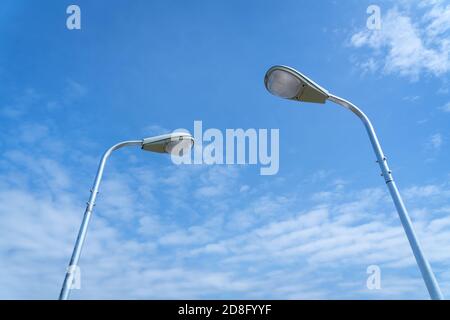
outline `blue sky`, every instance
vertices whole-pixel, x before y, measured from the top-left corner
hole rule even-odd
[[[450,68],[450,5],[444,1],[193,1],[38,1],[2,1],[0,16],[0,252],[0,299],[50,299],[57,298],[101,153],[114,143],[184,128],[192,131],[195,119],[203,121],[204,128],[280,128],[280,171],[274,176],[259,176],[259,166],[192,165],[174,166],[168,157],[126,148],[114,154],[108,165],[81,260],[82,289],[72,291],[73,299],[237,298],[308,299],[420,299],[429,297],[386,189],[362,124],[351,113],[332,104],[300,104],[275,98],[266,92],[262,81],[266,70],[276,63],[297,68],[333,93],[357,103],[372,119],[420,238],[445,295],[450,297],[450,156],[448,152],[450,111],[449,80]],[[81,7],[82,29],[69,31],[66,27],[66,7],[73,2]],[[371,3],[381,7],[382,27],[377,31],[366,29],[367,8]],[[381,290],[366,289],[366,268],[375,264],[381,268]]]

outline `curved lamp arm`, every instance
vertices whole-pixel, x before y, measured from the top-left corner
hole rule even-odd
[[[106,162],[112,153],[114,151],[126,146],[142,146],[144,140],[131,140],[118,143],[107,150],[102,157],[98,168],[93,187],[92,187],[90,196],[79,231],[74,249],[70,261],[59,298],[61,300],[67,300],[69,296],[70,291],[77,268],[81,252],[86,236],[89,223],[95,203]]]
[[[424,255],[412,225],[410,218],[393,178],[392,173],[388,166],[386,157],[383,152],[374,129],[369,119],[357,106],[346,100],[336,96],[329,94],[329,100],[351,111],[361,119],[367,131],[379,165],[383,176],[390,193],[411,247],[420,270],[429,293],[432,299],[440,300],[444,298],[430,265]]]
[[[333,102],[339,105],[344,107],[349,110],[360,118],[364,125],[367,131],[377,159],[377,161],[380,165],[381,170],[386,183],[393,180],[392,176],[387,164],[386,159],[383,152],[374,129],[370,120],[359,108],[350,102],[346,100],[336,96],[330,94],[328,99]]]

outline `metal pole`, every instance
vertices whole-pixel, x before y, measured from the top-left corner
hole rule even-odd
[[[105,152],[100,162],[93,187],[91,190],[91,194],[86,208],[73,251],[60,294],[59,300],[67,300],[69,296],[74,277],[76,272],[81,252],[85,239],[89,223],[95,203],[103,173],[106,162],[112,152],[120,148],[127,146],[142,145],[143,140],[133,140],[119,143],[113,146]]]
[[[392,173],[388,166],[386,157],[384,155],[373,127],[369,119],[360,109],[350,102],[334,95],[329,95],[329,100],[334,102],[342,106],[356,114],[363,122],[367,131],[379,165],[383,176],[390,193],[411,247],[416,260],[427,288],[432,300],[440,300],[444,299],[439,286],[429,263],[425,257],[422,250],[414,230],[409,216],[393,178]]]

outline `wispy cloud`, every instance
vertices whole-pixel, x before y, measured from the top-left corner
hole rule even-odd
[[[419,276],[411,278],[409,273],[403,275],[403,270],[415,269],[415,263],[389,198],[384,189],[349,190],[350,184],[331,184],[321,190],[330,196],[304,205],[312,195],[297,191],[274,193],[262,186],[253,185],[251,193],[240,193],[240,169],[224,167],[187,167],[183,170],[149,169],[136,164],[128,167],[127,174],[110,164],[94,216],[82,260],[82,291],[74,291],[73,298],[193,298],[212,297],[269,298],[404,297],[405,291],[414,289],[417,297],[426,297],[426,292]],[[56,298],[82,214],[84,195],[74,191],[75,172],[64,168],[58,155],[50,153],[47,158],[34,157],[33,163],[18,150],[4,158],[2,165],[8,165],[10,174],[19,173],[25,165],[28,173],[21,184],[2,175],[0,186],[0,233],[0,264],[6,275],[0,281],[2,298]],[[444,214],[448,189],[445,185],[411,186],[405,193],[406,197],[441,199],[442,210],[434,214],[417,215],[415,223],[426,250],[438,272],[450,257],[442,247],[450,246],[450,219]],[[365,268],[370,264],[379,264],[383,271],[383,290],[376,294],[365,289]],[[51,168],[59,168],[59,178],[50,179],[44,163],[51,163]],[[173,194],[161,201],[160,186],[173,186]],[[214,182],[219,192],[204,191]],[[174,174],[167,178],[150,170]],[[40,169],[32,171],[29,167],[32,163]],[[318,179],[326,175],[324,171],[316,175]],[[234,202],[240,197],[245,197],[246,201]],[[182,210],[184,217],[176,214],[176,210]],[[339,289],[346,288],[344,297]],[[182,191],[187,197],[176,195]],[[354,270],[348,274],[342,270]]]
[[[52,99],[35,88],[25,88],[20,94],[16,96],[3,106],[0,106],[0,116],[8,118],[12,120],[31,118],[42,113],[58,109],[62,106],[69,106],[78,101],[87,95],[88,91],[87,87],[72,79],[67,79],[63,84],[59,94],[58,98]]]
[[[450,102],[447,103],[441,107],[440,106],[440,110],[442,110],[444,112],[449,112],[450,114]]]
[[[146,41],[133,41],[133,50],[120,50],[129,39],[126,22],[123,41],[110,42],[111,50],[98,45],[84,48],[93,56],[107,56],[96,68],[101,71],[84,78],[90,59],[85,54],[72,61],[71,79],[65,75],[67,60],[42,54],[34,55],[32,61],[20,53],[32,51],[35,43],[28,41],[11,42],[1,51],[2,77],[7,83],[1,94],[0,166],[0,298],[55,299],[59,292],[101,154],[105,147],[138,130],[145,136],[170,132],[177,121],[188,121],[192,115],[200,115],[219,128],[244,125],[285,126],[285,168],[274,177],[261,177],[249,166],[173,166],[168,155],[142,153],[138,148],[120,149],[108,162],[81,259],[81,290],[74,290],[72,298],[94,299],[171,298],[298,299],[429,298],[394,207],[381,178],[377,179],[373,168],[366,172],[364,151],[352,146],[360,138],[349,133],[341,140],[346,146],[336,147],[326,128],[334,116],[306,121],[289,121],[290,111],[258,112],[277,102],[258,98],[264,91],[260,71],[252,72],[267,62],[267,51],[261,50],[260,26],[267,26],[268,20],[259,14],[252,16],[255,27],[232,40],[253,58],[253,67],[217,47],[216,38],[229,39],[230,32],[249,22],[245,19],[222,19],[232,23],[232,28],[214,28],[186,19],[180,25],[209,32],[198,34],[184,31],[181,38],[186,45],[201,38],[203,45],[180,50],[172,29],[167,35],[158,31],[157,48]],[[428,80],[419,86],[390,82],[388,86],[412,102],[420,98],[436,108],[443,104],[448,72],[448,4],[442,1],[411,2],[411,11],[401,0],[390,10],[382,10],[383,23],[381,32],[355,31],[353,42],[356,63],[367,73],[379,72],[397,74],[413,79],[426,74]],[[416,230],[446,296],[450,296],[450,188],[445,165],[438,163],[422,185],[417,180],[420,175],[411,174],[402,190]],[[429,121],[418,129],[423,130],[432,127],[423,143],[428,154],[441,154],[445,162],[448,134],[432,114],[424,115],[419,107],[398,118],[394,113],[392,101],[387,101],[377,120],[402,119],[411,123],[424,118]],[[302,68],[321,73],[333,59],[325,48],[346,28],[325,27],[333,31],[310,46],[316,47],[316,59],[311,59],[307,49],[295,55],[306,64]],[[367,265],[380,265],[382,290],[372,290],[366,288]],[[274,18],[267,37],[274,39],[287,28]],[[123,52],[129,57],[108,77],[100,70],[111,70]],[[112,107],[93,109],[89,99],[113,103]],[[50,23],[49,35],[55,47],[67,45],[59,36],[53,37]],[[12,24],[15,35],[27,37],[31,31]],[[124,119],[122,103],[131,97],[134,103]],[[308,16],[304,23],[317,21],[325,12],[320,10]],[[205,79],[211,79],[212,87],[194,95]],[[326,6],[329,14],[342,14],[343,6]],[[173,10],[162,10],[159,14],[164,21],[173,17]],[[292,50],[290,41],[279,41],[278,50]],[[320,152],[312,139],[331,143]],[[430,88],[442,94],[437,101],[425,93]],[[150,102],[167,106],[149,109],[140,107]],[[225,13],[211,5],[208,14]],[[230,78],[237,89],[229,97]],[[234,100],[246,105],[226,108]],[[344,79],[342,85],[355,84],[355,79]],[[337,161],[330,161],[330,152],[336,152]],[[93,21],[89,29],[104,28]],[[280,7],[275,2],[268,5],[275,10]],[[246,90],[254,84],[261,90]],[[237,76],[236,69],[249,71]],[[151,22],[145,29],[156,30]],[[217,70],[215,60],[223,62]]]
[[[77,100],[83,97],[88,93],[88,89],[85,86],[78,82],[72,79],[67,79],[63,94],[63,99],[66,104],[71,104]]]
[[[372,50],[372,54],[364,61],[359,62],[364,72],[380,70],[385,73],[397,73],[415,80],[423,73],[427,73],[440,76],[450,71],[450,42],[448,38],[450,27],[450,6],[443,1],[410,2],[415,8],[423,11],[423,18],[418,20],[412,17],[410,11],[402,7],[402,3],[382,14],[382,26],[380,30],[362,30],[354,34],[351,38],[351,45],[357,48],[367,47]]]
[[[426,297],[426,290],[418,274],[414,277],[416,266],[405,236],[386,191],[380,188],[354,190],[351,183],[338,179],[329,171],[321,170],[302,180],[322,185],[318,191],[310,191],[281,188],[275,193],[273,184],[243,184],[241,179],[246,167],[206,166],[191,166],[177,167],[162,165],[150,168],[138,161],[127,164],[125,172],[120,162],[110,162],[100,194],[81,261],[82,290],[73,292],[73,298],[227,298],[400,298],[410,289],[419,297]],[[66,152],[60,152],[46,146],[49,141],[56,140],[52,128],[30,122],[16,128],[20,142],[11,146],[2,158],[0,182],[0,264],[5,275],[0,280],[0,298],[56,298],[82,214],[93,172],[80,174],[78,168],[86,165],[86,159],[74,157],[75,165],[67,166]],[[411,186],[405,189],[405,199],[412,204],[411,211],[419,235],[440,279],[446,284],[450,279],[442,274],[450,255],[443,247],[450,246],[449,187],[444,183],[440,185]],[[383,269],[382,290],[376,293],[365,289],[365,267],[375,263]],[[33,128],[40,134],[38,140],[26,133]],[[88,166],[94,169],[96,164],[89,161]],[[288,184],[285,177],[280,186]],[[427,203],[432,197],[434,206]]]
[[[29,88],[25,90],[17,97],[10,103],[6,105],[1,107],[0,111],[0,115],[10,118],[17,118],[23,115],[38,102],[41,97],[34,88]]]
[[[439,150],[443,144],[443,139],[442,134],[438,133],[437,133],[430,136],[428,145],[433,149],[435,150]]]
[[[155,124],[150,124],[152,125],[145,126],[142,130],[143,134],[147,137],[147,136],[158,135],[169,133],[171,132],[171,131],[159,125]]]

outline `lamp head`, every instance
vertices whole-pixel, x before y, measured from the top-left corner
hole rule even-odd
[[[161,153],[166,153],[179,155],[183,155],[186,151],[191,149],[194,144],[194,140],[190,133],[180,132],[173,132],[175,133],[166,134],[148,138],[143,139],[142,146],[143,150]]]
[[[267,72],[265,76],[264,82],[267,90],[274,95],[284,98],[294,100],[317,103],[325,103],[329,96],[328,91],[324,89],[302,74],[296,70],[292,68],[284,66],[272,66]]]

